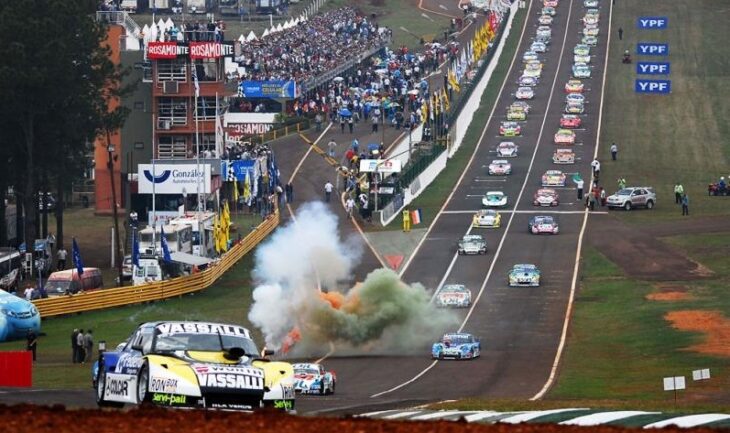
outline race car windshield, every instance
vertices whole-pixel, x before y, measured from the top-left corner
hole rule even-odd
[[[452,336],[454,335],[444,338],[444,342],[450,342],[450,344],[454,345],[458,345],[470,343],[472,342],[472,338],[468,336]]]
[[[319,375],[319,371],[316,369],[310,368],[306,368],[308,369],[297,369],[294,371],[295,373],[296,374]]]
[[[158,334],[155,343],[153,351],[157,352],[176,351],[182,350],[187,351],[206,351],[219,352],[228,348],[237,347],[243,348],[246,354],[250,356],[258,356],[258,351],[256,345],[251,339],[245,337],[232,335],[205,334],[191,333],[176,333],[174,334]]]

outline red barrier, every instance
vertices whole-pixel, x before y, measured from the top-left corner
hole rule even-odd
[[[15,387],[32,387],[32,352],[26,351],[17,351],[15,352],[0,352],[0,386]]]

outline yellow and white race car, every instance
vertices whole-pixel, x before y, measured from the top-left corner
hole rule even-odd
[[[98,406],[118,406],[147,403],[169,407],[246,410],[270,407],[291,411],[295,409],[294,371],[290,363],[269,361],[265,357],[274,353],[266,350],[261,356],[247,329],[237,325],[216,323],[167,321],[145,323],[139,326],[127,340],[113,351],[101,352],[92,372],[92,380]]]

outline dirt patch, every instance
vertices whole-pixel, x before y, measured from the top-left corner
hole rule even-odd
[[[646,280],[661,281],[691,280],[712,276],[713,272],[704,266],[692,260],[681,252],[674,249],[643,229],[643,226],[629,226],[623,223],[618,217],[610,215],[592,221],[589,226],[588,237],[590,244],[621,268],[627,276]]]
[[[677,301],[690,300],[695,298],[689,294],[685,292],[659,292],[657,293],[652,293],[646,296],[646,299],[654,301]]]
[[[685,331],[700,332],[705,334],[705,341],[700,344],[695,345],[688,348],[689,350],[708,355],[730,357],[730,320],[724,316],[721,312],[715,311],[695,310],[672,311],[665,315],[665,319],[670,322],[675,329]]]

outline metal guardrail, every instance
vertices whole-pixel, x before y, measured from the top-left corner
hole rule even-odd
[[[164,281],[136,286],[112,288],[52,298],[40,299],[33,302],[43,318],[104,309],[108,308],[156,301],[200,291],[210,286],[216,281],[245,255],[252,250],[278,226],[280,221],[280,215],[278,210],[259,225],[241,241],[233,246],[222,258],[201,272]]]

